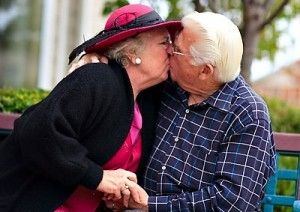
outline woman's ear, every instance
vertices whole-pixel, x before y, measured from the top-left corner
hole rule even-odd
[[[135,51],[131,50],[127,51],[126,50],[126,55],[131,64],[136,64],[136,59],[137,57]]]
[[[142,59],[135,54],[128,54],[128,56],[127,56],[131,63],[135,65],[140,65],[142,63]]]

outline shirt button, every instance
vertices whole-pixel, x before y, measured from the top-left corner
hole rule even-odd
[[[186,113],[188,114],[190,112],[189,109],[186,109],[185,112]]]
[[[166,166],[162,166],[162,170],[165,170],[166,168]]]
[[[177,137],[175,137],[174,141],[175,139],[175,142],[179,141],[179,138]]]

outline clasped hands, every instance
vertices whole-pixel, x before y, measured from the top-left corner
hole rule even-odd
[[[139,209],[147,211],[148,200],[148,196],[144,189],[140,187],[137,183],[137,178],[135,174],[129,171],[121,169],[115,170],[103,170],[103,176],[102,180],[96,189],[104,194],[103,199],[105,202],[107,207],[115,211],[121,211],[128,208],[135,209]]]

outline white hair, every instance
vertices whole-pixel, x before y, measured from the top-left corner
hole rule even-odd
[[[220,14],[209,12],[205,12],[201,13],[197,12],[193,12],[183,17],[182,22],[184,28],[187,28],[192,31],[197,35],[199,35],[199,40],[191,45],[190,52],[193,57],[194,61],[193,65],[198,65],[208,63],[216,67],[218,80],[222,82],[228,82],[233,80],[240,74],[240,67],[243,50],[243,45],[241,35],[238,28],[231,20]]]

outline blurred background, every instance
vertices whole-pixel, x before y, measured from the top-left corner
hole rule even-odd
[[[242,75],[262,95],[279,97],[290,103],[300,107],[300,38],[300,14],[300,0],[229,0],[225,1],[219,0],[113,0],[107,1],[103,0],[0,0],[0,87],[14,87],[37,88],[50,90],[67,74],[68,66],[68,55],[74,47],[93,36],[102,29],[106,17],[113,9],[129,3],[141,3],[149,5],[156,9],[163,18],[178,19],[188,12],[195,10],[200,11],[211,11],[224,14],[238,25],[242,34],[244,43],[244,55],[242,63]]]
[[[1,41],[0,48],[0,87],[37,87],[45,89],[51,89],[66,75],[69,52],[85,39],[91,37],[98,32],[102,23],[102,15],[103,1],[97,0],[0,0],[0,37]]]
[[[9,123],[9,130],[13,127],[13,120],[31,105],[40,101],[47,96],[49,92],[68,72],[68,56],[72,49],[84,41],[92,37],[102,29],[107,16],[112,10],[129,3],[142,3],[153,7],[165,19],[179,19],[185,14],[193,10],[202,11],[211,11],[224,14],[240,27],[244,45],[244,53],[242,61],[242,75],[265,100],[270,112],[273,130],[277,132],[285,132],[300,133],[300,0],[148,0],[13,0],[0,0],[0,138],[7,135],[10,131],[1,130],[1,125]],[[277,189],[277,194],[294,195],[296,186],[295,182],[282,182]],[[279,162],[279,166],[287,168],[299,167],[300,161],[293,158],[287,158]],[[292,207],[278,206],[275,211],[279,212],[289,212],[293,211]]]

